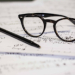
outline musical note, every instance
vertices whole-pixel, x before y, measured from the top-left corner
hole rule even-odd
[[[36,1],[31,4],[29,2],[27,6],[27,3],[23,3],[22,5],[19,5],[19,2],[16,6],[16,3],[9,3],[11,4],[7,3],[5,8],[4,4],[5,6],[5,3],[0,3],[0,12],[1,10],[0,15],[1,13],[0,18],[1,18],[0,21],[0,27],[4,28],[19,35],[31,40],[37,43],[41,46],[41,47],[40,51],[39,49],[32,48],[31,46],[29,47],[30,46],[26,44],[14,39],[15,38],[12,38],[4,34],[0,33],[0,47],[4,50],[0,50],[2,53],[2,51],[4,52],[8,51],[6,52],[10,52],[10,49],[12,53],[13,51],[15,52],[28,53],[26,52],[31,53],[35,53],[39,54],[43,52],[47,54],[58,54],[60,53],[62,55],[74,55],[75,52],[74,51],[75,47],[74,46],[75,42],[64,42],[57,38],[57,37],[54,32],[53,27],[53,25],[47,24],[46,30],[45,31],[43,35],[37,38],[34,38],[29,36],[23,31],[22,27],[18,18],[18,14],[22,13],[26,13],[31,12],[31,13],[39,11],[42,12],[46,12],[44,11],[48,12],[47,11],[51,13],[51,12],[54,13],[52,12],[56,13],[54,12],[61,14],[63,13],[64,14],[67,16],[70,16],[68,15],[72,16],[73,15],[74,17],[74,13],[72,12],[71,13],[66,11],[73,11],[75,10],[72,10],[72,7],[74,7],[74,2],[72,2],[70,8],[68,9],[64,9],[64,7],[68,8],[66,4],[67,2],[67,4],[70,3],[66,1],[63,7],[61,3],[64,3],[64,1],[58,1],[58,3],[55,3],[52,5],[56,8],[51,7],[53,6],[50,7],[49,6],[50,1],[52,3],[54,2],[50,0],[51,1],[47,0],[49,1],[43,1],[43,3],[38,1],[38,4]],[[35,18],[33,23],[32,20],[32,19],[29,20],[28,18],[26,21],[26,24],[31,24],[31,27],[32,25],[33,27],[32,26],[32,30],[30,26],[29,28],[29,30],[33,32],[34,33],[33,31],[35,30],[39,31],[38,30],[42,28],[43,27],[38,25],[36,28],[35,23],[37,26],[38,22],[39,24],[41,23],[38,19],[37,22]],[[72,39],[72,37],[64,37],[67,39]],[[61,7],[58,7],[57,4],[59,3]],[[57,18],[51,18],[54,19],[56,20],[58,18],[59,18],[58,16]],[[56,11],[59,10],[60,10],[60,12]],[[36,9],[37,7],[38,5],[38,9]],[[74,35],[75,33],[71,34]],[[61,10],[62,8],[63,12]],[[53,11],[50,11],[51,9]],[[66,31],[62,32],[65,33],[65,32]],[[59,32],[61,33],[60,30]],[[48,10],[49,8],[50,10]],[[52,17],[48,17],[50,18]],[[46,50],[47,48],[47,52]],[[33,24],[35,25],[33,25],[32,24]],[[62,27],[61,28],[62,30]],[[35,33],[36,35],[36,32]],[[68,36],[68,33],[67,34]],[[10,43],[7,43],[8,42]]]
[[[35,38],[31,37],[24,32],[21,25],[19,20],[18,18],[18,14],[27,13],[42,12],[49,13],[53,13],[62,14],[67,16],[74,17],[75,15],[75,9],[74,11],[75,5],[75,0],[60,0],[56,0],[56,2],[53,0],[39,0],[37,1],[33,1],[32,3],[24,2],[18,3],[20,2],[14,3],[16,2],[8,2],[6,3],[0,2],[0,27],[4,28],[5,29],[15,33],[21,36],[31,40],[37,43],[41,46],[41,49],[37,49],[24,43],[17,40],[4,34],[0,32],[0,75],[18,75],[22,75],[27,73],[27,75],[35,75],[33,74],[42,75],[74,75],[75,73],[75,42],[64,42],[57,38],[57,37],[54,32],[53,27],[53,25],[49,24],[48,23],[45,31],[43,35],[37,38]],[[41,26],[35,27],[35,23],[36,25],[37,23],[35,19],[34,25],[32,29],[29,28],[29,30],[34,30],[36,29],[38,30],[42,28]],[[71,34],[73,35],[75,34],[74,29],[70,32],[74,32]],[[57,20],[57,18],[51,17],[50,18]],[[55,54],[55,58],[50,58],[49,55],[50,56],[53,57],[54,57]],[[71,38],[73,37],[66,37],[66,39]],[[49,57],[48,58],[46,57],[44,56],[48,56]],[[29,23],[29,20],[26,22]],[[71,25],[68,27],[72,27]],[[39,20],[38,23],[40,24]],[[42,56],[44,57],[39,57]],[[61,28],[62,30],[62,27]]]

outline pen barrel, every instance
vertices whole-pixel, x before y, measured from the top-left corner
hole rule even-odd
[[[6,30],[2,28],[0,28],[0,31],[8,35],[10,35],[10,36],[15,38],[19,40],[32,46],[38,47],[39,49],[39,45],[33,42],[32,41],[25,38],[13,33]]]

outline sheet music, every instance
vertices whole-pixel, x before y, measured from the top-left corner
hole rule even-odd
[[[74,75],[75,73],[75,60],[71,60],[56,58],[58,59],[54,58],[41,57],[39,56],[40,57],[28,56],[22,56],[16,55],[18,56],[14,55],[0,55],[0,75],[6,75],[4,74],[10,75],[14,75],[12,74],[17,75],[25,75],[23,74],[32,75],[51,75],[49,74],[54,75],[61,75],[59,74],[64,75]]]
[[[37,38],[33,38],[27,35],[23,30],[21,26],[21,24],[18,18],[18,15],[23,13],[27,13],[42,12],[55,13],[60,12],[57,14],[64,14],[64,15],[72,17],[73,16],[74,18],[75,13],[74,15],[75,11],[73,10],[75,1],[73,0],[73,2],[68,1],[68,0],[64,3],[64,1],[58,1],[58,3],[54,3],[53,2],[52,0],[47,0],[49,1],[41,1],[27,2],[23,3],[25,2],[15,2],[9,3],[11,2],[4,3],[0,3],[0,27],[4,28],[5,29],[15,33],[28,39],[30,39],[35,42],[39,44],[41,47],[41,49],[38,49],[34,47],[30,46],[29,45],[19,41],[11,37],[0,32],[0,52],[8,52],[23,53],[39,54],[49,54],[62,55],[71,56],[75,56],[75,42],[70,43],[64,42],[58,39],[59,38],[55,35],[54,30],[53,31],[51,26],[51,30],[49,26],[45,29],[47,30],[47,29],[52,31],[49,32],[48,34],[46,30],[45,32],[43,36],[42,34],[42,36]],[[55,6],[60,3],[62,2],[63,3],[62,5],[60,4],[61,7],[59,8],[57,5],[57,10],[58,10],[57,12]],[[48,4],[49,2],[53,3],[52,5],[54,6],[51,7],[47,7],[50,5]],[[60,9],[64,10],[59,12]],[[72,6],[67,6],[70,4]],[[66,7],[65,9],[63,8]],[[51,10],[52,9],[54,10]],[[68,12],[69,11],[71,12]]]
[[[75,9],[74,11],[75,5],[75,1],[73,0],[67,0],[59,1],[61,0],[56,0],[56,3],[55,0],[37,0],[33,2],[4,2],[0,2],[0,27],[4,28],[4,29],[8,30],[17,34],[33,41],[37,43],[41,46],[41,49],[37,49],[31,46],[13,38],[0,32],[0,75],[25,75],[23,74],[30,75],[63,75],[74,75],[75,73],[75,62],[74,57],[72,58],[69,56],[74,56],[75,56],[75,46],[74,48],[75,42],[71,43],[69,43],[63,42],[56,37],[55,34],[51,34],[55,32],[51,29],[53,28],[47,27],[46,30],[52,30],[51,32],[47,33],[47,31],[45,31],[44,35],[38,38],[33,38],[28,36],[23,30],[21,26],[20,22],[18,18],[18,15],[24,13],[31,13],[40,12],[55,13],[60,14],[68,16],[75,18]],[[64,58],[65,59],[58,58],[58,56],[55,56],[55,58],[47,57],[41,57],[38,55],[42,55],[45,54],[49,54],[53,56],[54,55],[59,55],[60,58],[62,55],[67,56],[68,54],[69,58],[69,60]],[[31,55],[29,56],[25,56],[27,55]],[[36,56],[31,56],[33,55],[35,55]],[[24,56],[21,55],[24,54]],[[37,57],[36,55],[37,52]],[[25,54],[26,52],[26,55]]]

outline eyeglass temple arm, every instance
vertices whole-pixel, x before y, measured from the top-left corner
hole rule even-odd
[[[57,16],[65,17],[67,16],[57,14],[47,13],[29,13],[25,14],[21,14],[17,16],[25,16],[29,17],[33,15],[33,14],[37,14],[38,16],[45,17]]]
[[[67,16],[57,14],[47,13],[35,13],[35,14],[45,17],[57,16],[66,17],[68,18]],[[74,25],[75,23],[75,19],[73,18],[69,18],[70,20]],[[52,20],[45,20],[48,22],[55,22]]]
[[[50,19],[45,19],[46,23],[47,22],[55,23],[55,21]],[[75,26],[75,19],[73,18],[69,18],[69,19]]]
[[[17,16],[20,18],[21,18],[21,17],[26,15],[31,16],[33,14],[37,14],[39,16],[45,17],[58,16],[64,17],[68,18],[67,16],[57,14],[47,13],[30,13],[26,14],[21,14]],[[69,20],[74,24],[75,24],[75,19],[73,18],[69,18]],[[52,20],[47,20],[45,21],[54,23],[56,21]]]
[[[36,14],[39,16],[46,17],[57,16],[65,17],[67,16],[57,14],[47,13],[33,13]]]
[[[47,13],[34,13],[36,14],[43,17],[47,17],[56,16],[67,17],[68,18],[67,16],[57,14]],[[74,25],[75,23],[75,19],[73,18],[69,18],[70,20]],[[48,20],[48,22],[55,22],[52,20],[53,21],[49,20]],[[46,21],[47,21],[47,20],[46,19]]]

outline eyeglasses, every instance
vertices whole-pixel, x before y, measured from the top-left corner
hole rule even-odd
[[[27,14],[21,14],[18,16],[21,22],[23,30],[30,36],[33,37],[37,37],[41,36],[44,32],[46,27],[47,22],[53,23],[53,28],[55,33],[57,37],[63,41],[70,42],[75,41],[75,19],[74,18],[70,18],[66,16],[57,14],[43,13],[29,13]],[[49,17],[53,17],[54,16],[63,17],[63,18],[56,20],[49,19],[45,19],[43,18]]]

